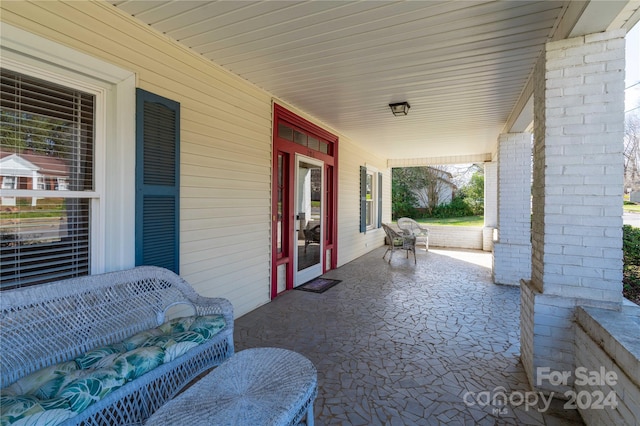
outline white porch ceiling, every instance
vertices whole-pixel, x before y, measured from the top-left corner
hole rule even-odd
[[[492,151],[497,139],[520,97],[545,42],[551,39],[569,3],[564,1],[418,1],[408,2],[386,1],[185,1],[111,0],[112,4],[205,57],[308,113],[384,158],[403,159],[482,155]],[[387,104],[407,100],[411,106],[408,116],[394,118]]]

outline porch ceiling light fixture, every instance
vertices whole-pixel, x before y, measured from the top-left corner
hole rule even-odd
[[[410,106],[408,102],[402,102],[398,103],[388,104],[394,116],[400,116],[407,115],[409,110]]]

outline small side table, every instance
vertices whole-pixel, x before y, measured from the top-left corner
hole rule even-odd
[[[164,405],[145,422],[146,426],[159,425],[235,425],[239,426],[256,425],[296,425],[305,419],[308,426],[314,426],[313,404],[317,394],[317,371],[313,364],[305,357],[293,351],[277,348],[254,348],[238,352],[184,392]]]

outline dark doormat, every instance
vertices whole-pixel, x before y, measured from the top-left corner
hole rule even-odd
[[[313,292],[318,293],[322,293],[325,291],[341,282],[341,280],[322,278],[319,277],[299,286],[295,287],[295,289],[305,291]]]

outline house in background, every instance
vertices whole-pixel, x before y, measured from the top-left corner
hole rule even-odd
[[[312,277],[347,263],[383,245],[382,223],[391,221],[391,168],[484,162],[485,166],[485,226],[490,236],[497,229],[493,271],[496,282],[521,286],[521,359],[532,387],[546,392],[556,388],[538,378],[538,367],[561,373],[595,361],[617,367],[620,376],[629,378],[625,392],[638,398],[637,358],[615,355],[625,348],[606,352],[584,333],[588,321],[598,322],[594,308],[622,316],[622,206],[625,34],[640,18],[638,2],[562,1],[472,2],[156,2],[115,0],[107,2],[1,2],[2,109],[36,114],[67,122],[74,140],[69,177],[71,191],[64,191],[67,225],[63,242],[73,253],[73,264],[57,276],[120,270],[148,262],[176,270],[203,295],[228,297],[239,317]],[[322,183],[319,213],[321,236],[313,263],[299,259],[301,213],[307,218],[311,174]],[[3,271],[28,269],[19,244],[9,244],[2,253]],[[49,189],[2,189],[1,197],[59,197],[61,192]],[[31,285],[28,274],[2,275],[2,287]],[[393,116],[388,104],[410,101],[408,115]],[[604,424],[594,409],[582,415]],[[531,139],[534,167],[531,186]],[[615,342],[609,334],[600,341]]]
[[[434,167],[427,167],[430,178],[426,187],[421,190],[414,191],[419,203],[419,208],[432,208],[443,204],[447,204],[451,202],[458,188],[453,182],[453,176],[450,172]]]
[[[5,151],[0,151],[0,174],[1,188],[15,190],[21,189],[28,190],[47,190],[64,191],[68,190],[69,169],[64,160],[44,155],[29,153],[24,153],[18,154]],[[15,197],[1,197],[2,206],[15,206]],[[35,206],[37,201],[37,197],[32,197],[32,205]]]

